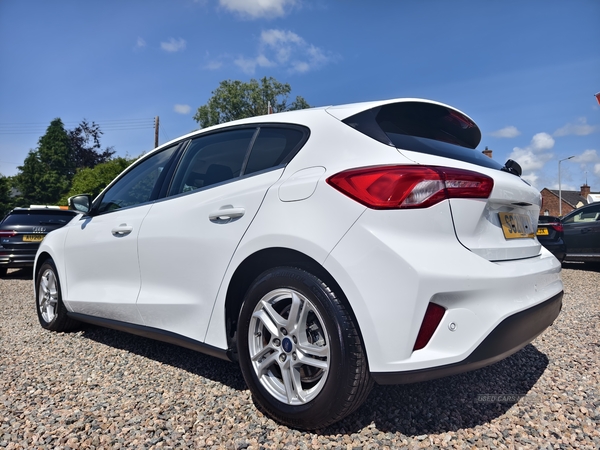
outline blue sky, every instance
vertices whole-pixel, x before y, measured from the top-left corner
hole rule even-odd
[[[160,143],[198,128],[192,114],[207,101],[223,79],[242,80],[271,76],[292,86],[292,99],[298,94],[315,106],[401,97],[422,97],[447,103],[469,114],[482,129],[481,151],[488,145],[497,161],[513,158],[523,166],[526,179],[540,189],[558,187],[558,160],[574,155],[573,159],[561,163],[562,189],[576,189],[587,180],[593,191],[600,191],[600,106],[593,95],[600,90],[600,0],[553,1],[409,0],[400,1],[314,0],[108,0],[95,2],[75,0],[0,0],[0,174],[14,175],[30,149],[34,149],[52,119],[60,117],[69,129],[84,119],[98,123],[104,132],[101,144],[114,147],[118,155],[136,156],[154,147],[153,117],[160,116]]]

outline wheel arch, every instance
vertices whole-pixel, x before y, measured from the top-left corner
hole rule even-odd
[[[246,292],[259,275],[268,270],[278,267],[295,267],[306,271],[316,276],[328,285],[337,294],[348,310],[359,334],[364,347],[364,342],[359,325],[351,305],[341,287],[327,270],[314,259],[299,251],[281,247],[276,247],[261,250],[249,255],[236,269],[228,285],[225,302],[225,318],[226,334],[230,359],[238,362],[236,333],[238,318]]]

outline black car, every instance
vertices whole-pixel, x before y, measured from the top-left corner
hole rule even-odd
[[[34,258],[40,243],[48,233],[65,225],[78,213],[74,211],[60,209],[56,207],[33,207],[29,208],[14,208],[0,223],[0,276],[4,276],[8,268],[33,267]]]
[[[565,259],[566,251],[566,246],[563,237],[563,225],[560,219],[554,216],[547,216],[541,215],[538,220],[538,228],[536,233],[538,241],[554,255],[561,262]]]
[[[566,246],[566,254],[565,261],[575,261],[595,263],[600,262],[600,201],[586,205],[571,212],[561,219],[564,230],[564,239]]]

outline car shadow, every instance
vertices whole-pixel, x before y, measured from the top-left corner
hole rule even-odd
[[[530,344],[523,349],[506,359],[487,367],[475,371],[420,383],[389,386],[376,386],[363,406],[358,411],[339,422],[319,432],[324,434],[353,433],[373,423],[380,431],[416,436],[442,433],[481,425],[501,416],[519,401],[537,401],[534,394],[529,393],[544,372],[549,362],[547,356],[536,349],[534,345]]]
[[[365,403],[355,412],[338,423],[315,432],[322,435],[350,434],[358,432],[372,423],[381,431],[415,436],[442,433],[484,424],[504,414],[519,401],[536,401],[535,395],[529,393],[548,365],[549,359],[530,343],[525,348],[506,359],[490,366],[475,371],[435,380],[407,385],[375,386]],[[124,350],[226,385],[236,390],[243,390],[247,388],[237,364],[202,354],[192,350],[110,329],[85,324],[81,330],[83,337],[105,345]]]
[[[120,331],[89,324],[83,324],[79,330],[83,337],[99,343],[126,351],[165,364],[184,370],[192,374],[224,384],[236,390],[246,390],[245,382],[237,364],[182,347]]]

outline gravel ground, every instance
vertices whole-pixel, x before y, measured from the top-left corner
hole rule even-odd
[[[600,270],[572,264],[563,271],[565,293],[563,310],[556,323],[533,343],[506,360],[474,372],[418,384],[395,386],[376,386],[362,408],[338,424],[314,433],[300,432],[275,423],[256,409],[236,365],[177,347],[115,331],[89,326],[72,333],[49,333],[40,327],[35,314],[30,271],[10,271],[6,279],[0,280],[0,297],[5,305],[0,311],[0,448],[16,449],[143,448],[266,448],[363,448],[600,448]],[[481,394],[505,395],[489,402],[477,401]]]

